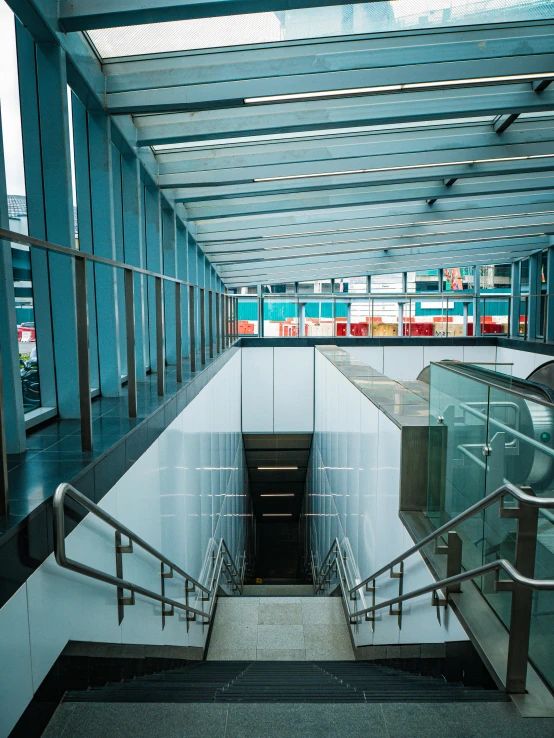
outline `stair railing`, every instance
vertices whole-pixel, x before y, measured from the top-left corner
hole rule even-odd
[[[119,624],[123,621],[125,607],[134,605],[137,594],[162,603],[162,630],[164,626],[166,617],[175,615],[175,610],[186,611],[187,631],[191,622],[199,618],[204,626],[211,622],[222,575],[225,574],[233,592],[242,593],[242,579],[224,540],[220,540],[216,553],[213,557],[213,564],[208,586],[202,584],[149,544],[69,484],[65,483],[58,486],[53,499],[55,550],[55,557],[59,566],[99,581],[115,586],[117,590]],[[66,551],[65,514],[67,498],[70,498],[109,526],[115,530],[115,550],[116,576],[112,575],[69,558]],[[160,594],[123,578],[123,554],[132,554],[134,545],[138,546],[160,562]],[[184,602],[167,597],[165,593],[166,580],[172,578],[176,574],[184,579]],[[196,596],[195,606],[190,604],[190,598]],[[206,601],[210,603],[207,611],[203,608]]]
[[[402,554],[359,583],[349,588],[343,585],[343,572],[346,568],[338,539],[333,542],[314,579],[314,590],[316,594],[331,584],[332,575],[337,574],[341,583],[341,590],[350,625],[356,624],[362,616],[375,627],[375,611],[389,607],[389,613],[398,617],[398,625],[402,626],[402,603],[431,592],[431,606],[446,607],[451,594],[462,592],[460,586],[462,582],[475,579],[490,573],[494,574],[495,591],[510,591],[512,595],[506,680],[506,691],[513,693],[525,693],[531,623],[533,591],[554,590],[554,580],[534,580],[535,557],[539,508],[554,508],[554,498],[537,498],[528,487],[521,489],[507,482],[484,498],[428,535]],[[462,540],[454,528],[492,505],[500,501],[500,518],[514,518],[517,522],[515,566],[504,558],[467,571],[462,571]],[[403,593],[404,561],[434,541],[436,553],[447,555],[447,577],[407,593]],[[376,604],[376,579],[388,572],[391,578],[400,580],[398,596]],[[358,609],[352,605],[362,593],[372,594],[372,606]],[[505,506],[507,496],[517,501],[518,506]],[[447,545],[442,545],[437,542],[446,535]],[[501,571],[509,578],[500,579]],[[439,596],[441,591],[445,593],[444,597]]]

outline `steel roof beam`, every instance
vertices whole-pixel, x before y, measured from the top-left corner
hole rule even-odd
[[[469,81],[479,78],[547,73],[554,72],[553,54],[549,53],[540,55],[520,56],[457,62],[454,70],[452,63],[414,65],[375,69],[357,69],[339,72],[262,78],[229,82],[192,85],[183,80],[176,86],[167,86],[107,94],[107,108],[114,114],[138,114],[193,110],[205,110],[235,107],[243,104],[244,99],[260,97],[268,94],[268,87],[273,95],[306,93],[368,87],[368,78],[372,87],[411,83],[419,84],[444,82],[445,88],[452,79]]]
[[[386,241],[380,246],[376,245],[370,248],[349,253],[327,253],[310,255],[304,254],[288,258],[282,257],[270,261],[261,259],[247,263],[239,262],[218,264],[218,269],[222,275],[252,273],[305,265],[316,266],[331,261],[338,265],[345,265],[363,260],[379,259],[385,256],[400,253],[410,255],[426,253],[431,249],[436,248],[432,253],[445,253],[462,252],[468,249],[480,247],[484,249],[494,245],[509,249],[518,248],[527,244],[547,242],[549,238],[540,234],[510,238],[501,234],[493,238],[481,239],[477,237],[469,237],[458,240],[446,240],[438,243],[434,241],[391,245]]]
[[[210,85],[219,90],[224,83],[258,84],[265,79],[266,83],[261,94],[275,94],[301,91],[279,80],[301,80],[308,75],[312,83],[304,91],[311,92],[338,88],[319,85],[338,73],[364,70],[363,86],[428,80],[435,81],[432,77],[422,78],[424,68],[437,70],[436,65],[450,64],[449,80],[455,78],[459,63],[499,59],[537,57],[553,53],[554,22],[540,21],[459,28],[442,28],[371,34],[361,36],[312,39],[211,49],[207,49],[105,60],[103,66],[108,94],[168,88],[175,89],[185,85],[192,88]],[[499,65],[498,75],[508,74]]]
[[[265,143],[252,143],[195,148],[173,152],[156,152],[161,183],[167,184],[178,182],[177,175],[187,175],[187,183],[193,182],[197,172],[206,179],[205,172],[214,172],[213,177],[219,182],[233,170],[242,172],[241,177],[233,175],[234,179],[243,179],[245,173],[249,176],[268,167],[282,167],[306,163],[315,170],[316,162],[326,162],[327,171],[333,163],[354,158],[369,158],[393,153],[397,155],[421,152],[432,154],[442,151],[455,151],[490,147],[492,151],[504,146],[509,147],[552,142],[554,138],[553,118],[523,119],[501,138],[493,132],[488,122],[438,126],[422,126],[386,131],[372,131],[291,139],[278,139]]]
[[[484,147],[434,152],[422,152],[411,154],[396,154],[343,160],[339,163],[328,161],[260,168],[256,168],[252,171],[236,169],[219,171],[216,176],[210,172],[197,173],[185,175],[162,175],[159,179],[160,187],[174,189],[176,200],[183,202],[222,196],[258,195],[265,193],[287,193],[302,190],[322,190],[395,182],[399,184],[406,182],[444,180],[446,186],[451,187],[456,179],[496,175],[503,176],[528,172],[552,171],[554,167],[554,141],[542,143],[514,146]],[[351,174],[340,174],[341,171],[358,172]],[[333,171],[338,173],[333,176],[327,176]],[[288,178],[274,180],[275,176]],[[257,181],[266,178],[271,181]]]
[[[329,276],[353,276],[372,273],[379,268],[386,272],[407,269],[419,262],[441,267],[445,262],[459,266],[472,263],[476,255],[484,263],[490,262],[492,252],[500,259],[500,263],[510,260],[514,255],[527,251],[535,251],[547,245],[549,239],[541,238],[506,241],[460,244],[445,251],[443,246],[430,246],[385,253],[361,254],[354,258],[324,258],[320,260],[296,260],[290,263],[259,264],[238,269],[222,266],[217,267],[218,272],[227,283],[237,280],[250,284],[296,277],[298,281],[311,278],[307,274],[320,274],[325,271]]]
[[[456,255],[450,256],[431,255],[426,258],[384,259],[380,262],[367,263],[362,261],[357,265],[345,268],[331,265],[317,269],[307,269],[261,274],[257,275],[255,279],[250,275],[231,277],[224,277],[226,286],[231,287],[258,284],[270,284],[297,281],[306,281],[356,276],[367,274],[387,274],[393,272],[409,271],[421,269],[456,267],[478,264],[503,263],[509,263],[526,257],[542,246],[535,244],[529,244],[528,246],[508,252],[504,250],[498,251],[492,248],[487,250],[480,249],[467,251],[463,258]],[[414,299],[432,299],[433,295],[419,295],[413,294]],[[320,295],[313,298],[324,302],[332,296]],[[377,300],[387,300],[387,295],[372,295]],[[438,300],[449,297],[443,294],[434,296]],[[296,295],[291,295],[292,300],[296,299]]]
[[[527,82],[465,89],[443,89],[420,92],[403,92],[375,95],[366,97],[244,106],[227,110],[218,110],[138,116],[134,119],[137,127],[137,144],[143,146],[226,138],[237,138],[255,135],[331,129],[375,125],[393,125],[402,123],[477,117],[512,112],[538,112],[554,110],[554,92],[548,88],[538,96]]]
[[[344,4],[344,0],[152,0],[138,2],[134,0],[60,0],[59,22],[66,31],[80,31],[101,28],[111,28],[129,25],[133,26],[154,23],[244,14],[339,5]]]
[[[373,223],[406,222],[422,222],[463,217],[491,217],[495,215],[508,216],[548,210],[554,206],[554,192],[548,191],[471,198],[464,198],[454,201],[440,201],[431,209],[422,200],[380,205],[331,208],[321,210],[235,218],[233,216],[196,222],[198,242],[202,242],[255,239],[267,235],[271,237],[288,236],[309,232],[351,227],[351,224],[366,225]]]
[[[464,234],[470,236],[479,233],[486,237],[495,237],[504,232],[507,238],[514,235],[554,233],[554,210],[548,214],[523,216],[516,219],[502,219],[462,221],[427,225],[422,224],[399,227],[394,224],[378,228],[326,235],[314,235],[285,239],[258,239],[252,242],[204,244],[204,250],[214,263],[262,258],[271,259],[283,255],[295,256],[304,253],[340,252],[365,248],[373,248],[377,244],[403,242],[407,243],[411,240],[444,240]]]
[[[277,195],[197,201],[186,206],[189,216],[194,219],[220,218],[226,215],[241,217],[247,215],[313,210],[332,207],[378,204],[418,200],[424,200],[431,197],[440,197],[447,198],[487,196],[494,194],[546,191],[554,189],[554,174],[546,172],[534,174],[497,178],[460,179],[453,187],[446,189],[441,183],[417,182],[398,187],[394,184],[323,192],[299,192],[287,197]]]

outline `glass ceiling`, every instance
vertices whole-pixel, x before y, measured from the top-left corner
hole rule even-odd
[[[472,3],[465,0],[394,0],[394,2],[374,2],[276,12],[260,13],[95,30],[89,31],[88,35],[101,58],[112,58],[293,40],[392,31],[532,20],[550,19],[554,17],[554,0],[476,0]]]

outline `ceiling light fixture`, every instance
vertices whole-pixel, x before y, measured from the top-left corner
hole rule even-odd
[[[446,87],[454,87],[500,83],[550,80],[554,79],[554,72],[549,73],[514,75],[450,80],[377,86],[336,90],[331,90],[255,97],[243,99],[245,104],[253,104],[274,103],[294,101],[315,100],[323,98],[333,98],[366,95],[407,90],[422,90]]]
[[[263,517],[292,517],[292,513],[263,513]]]
[[[314,173],[291,175],[283,175],[279,176],[254,179],[254,183],[302,179],[326,177],[364,174],[373,173],[412,170],[418,169],[437,168],[482,164],[489,164],[499,162],[507,162],[554,158],[554,154],[538,154],[534,155],[492,158],[472,160],[466,160],[425,164],[408,165],[393,167],[384,167],[353,170],[346,170],[334,172]]]
[[[295,497],[294,493],[277,493],[271,494],[267,493],[269,494],[262,494],[259,496],[264,498],[268,497]]]
[[[264,466],[260,466],[259,465],[258,470],[263,471],[287,471],[298,470],[298,466],[280,466],[272,467]]]

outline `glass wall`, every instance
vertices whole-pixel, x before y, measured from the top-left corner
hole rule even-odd
[[[0,103],[2,111],[2,127],[7,184],[9,229],[19,233],[28,234],[28,228],[24,162],[21,123],[14,15],[5,2],[0,0]],[[37,337],[35,323],[32,270],[29,246],[12,245],[12,257],[18,344],[24,408],[26,414],[41,407],[40,383],[37,350]]]
[[[460,368],[432,364],[430,376],[430,421],[427,517],[438,528],[507,482],[520,487],[528,485],[537,496],[552,497],[554,493],[554,405],[525,398],[513,388],[508,366],[498,366],[499,373],[482,370],[480,379]],[[516,521],[512,518],[499,518],[499,502],[455,528],[463,542],[462,567],[469,569],[500,559],[506,559],[515,565]],[[534,592],[529,657],[551,686],[554,685],[554,664],[550,656],[554,643],[554,592]],[[535,564],[535,578],[550,578],[554,562],[554,551],[550,542],[554,537],[554,517],[551,511],[544,510],[539,513],[538,536]],[[491,606],[508,627],[511,609],[511,593],[495,591],[492,574],[475,581]]]

